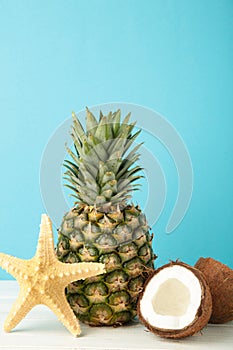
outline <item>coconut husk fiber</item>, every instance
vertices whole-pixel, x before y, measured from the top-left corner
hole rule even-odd
[[[211,258],[200,258],[194,266],[203,273],[209,286],[212,297],[212,312],[209,323],[225,323],[233,320],[233,270],[226,265],[218,261]]]

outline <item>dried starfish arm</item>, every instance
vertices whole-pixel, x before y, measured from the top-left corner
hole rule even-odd
[[[58,261],[57,268],[59,276],[60,277],[62,278],[61,282],[64,287],[65,288],[68,284],[81,279],[85,279],[89,277],[95,276],[100,274],[105,273],[105,265],[100,263],[88,262],[84,262],[69,264],[69,272],[66,267],[68,265]]]
[[[56,255],[54,251],[54,241],[53,236],[52,223],[48,216],[46,214],[42,214],[41,219],[39,238],[35,257],[36,257],[40,260],[41,264],[46,264],[47,266],[54,263],[57,259]]]
[[[78,319],[75,316],[67,301],[64,293],[57,294],[55,290],[50,288],[48,292],[49,296],[43,301],[43,305],[44,304],[52,310],[67,329],[75,336],[76,336],[80,335],[81,331]]]
[[[23,260],[19,258],[6,254],[2,253],[0,253],[0,267],[1,267],[9,273],[16,279],[18,279],[19,275],[22,279],[27,279],[28,273],[28,269],[32,261],[33,260]]]
[[[4,325],[4,329],[6,332],[10,332],[28,313],[37,303],[36,301],[30,293],[29,291],[26,291],[22,288],[19,293],[18,297],[12,306],[12,307],[5,321]]]

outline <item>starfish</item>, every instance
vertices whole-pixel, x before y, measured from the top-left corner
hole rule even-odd
[[[68,303],[65,294],[65,287],[70,283],[82,279],[104,273],[104,264],[99,263],[85,262],[70,264],[60,262],[55,255],[52,226],[51,220],[46,214],[42,214],[38,244],[35,256],[29,260],[23,260],[0,252],[0,266],[16,278],[20,286],[19,294],[4,324],[4,330],[9,333],[26,315],[33,307],[39,304],[43,304],[50,308],[64,325],[73,335],[78,336],[81,332],[79,323]]]

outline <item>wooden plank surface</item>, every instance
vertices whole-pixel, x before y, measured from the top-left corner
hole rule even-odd
[[[133,322],[130,325],[116,328],[108,327],[90,327],[81,323],[82,331],[82,335],[77,338],[73,337],[64,327],[50,310],[44,306],[36,306],[19,325],[10,333],[3,332],[3,323],[19,290],[17,282],[13,281],[0,281],[0,349],[17,350],[17,349],[48,350],[74,349],[83,350],[163,350],[169,349],[180,350],[190,350],[194,349],[201,350],[228,350],[233,349],[233,322],[222,325],[209,325],[200,333],[192,337],[177,341],[167,340],[158,337],[147,331],[146,328],[137,321]]]

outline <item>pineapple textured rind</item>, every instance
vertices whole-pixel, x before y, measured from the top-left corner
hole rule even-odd
[[[66,290],[66,295],[69,303],[78,318],[82,321],[91,325],[119,325],[127,322],[134,318],[136,314],[136,307],[138,298],[148,274],[153,268],[153,261],[155,257],[152,250],[152,236],[149,232],[149,228],[145,216],[138,207],[128,206],[121,212],[123,218],[117,222],[112,219],[112,213],[104,213],[98,212],[88,206],[85,206],[77,208],[73,208],[69,213],[64,216],[59,235],[57,250],[57,256],[62,262],[73,263],[80,261],[89,261],[105,263],[106,273],[93,278],[88,278],[83,281],[79,281],[69,285]],[[108,222],[108,226],[103,231],[103,221]],[[98,216],[98,220],[92,220]]]

